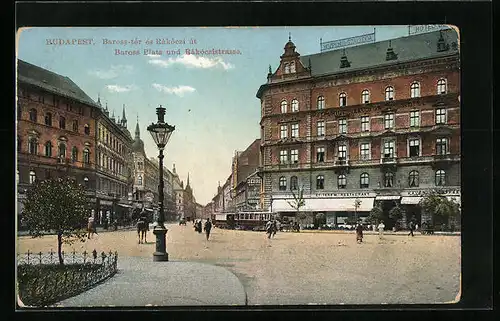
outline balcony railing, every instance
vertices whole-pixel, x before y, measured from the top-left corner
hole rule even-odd
[[[393,164],[397,163],[397,160],[395,156],[391,156],[393,157],[384,157],[380,159],[380,163],[383,164]]]

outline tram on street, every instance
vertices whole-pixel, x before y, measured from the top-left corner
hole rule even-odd
[[[250,230],[265,230],[265,225],[267,221],[274,218],[274,214],[269,212],[255,211],[257,212],[236,212],[220,213],[212,214],[212,220],[215,226],[219,228],[233,229]]]

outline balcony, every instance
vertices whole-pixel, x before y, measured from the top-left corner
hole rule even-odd
[[[349,173],[350,165],[350,161],[347,159],[340,158],[342,159],[337,158],[334,162],[333,166],[334,168],[335,173],[339,174],[342,173],[348,174]]]
[[[397,167],[397,158],[394,156],[386,156],[380,159],[381,168],[380,166],[381,170],[382,171],[384,172],[388,170],[392,171],[396,171]]]
[[[433,169],[439,169],[448,168],[454,163],[456,163],[460,161],[460,155],[444,154],[440,154],[438,155],[433,155],[432,166]]]

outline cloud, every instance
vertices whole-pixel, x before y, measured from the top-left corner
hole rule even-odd
[[[155,65],[162,67],[167,68],[175,64],[181,64],[187,67],[194,68],[200,68],[205,69],[210,68],[221,67],[225,70],[233,69],[235,65],[222,61],[224,60],[220,57],[211,58],[193,55],[184,55],[174,58],[168,58],[167,60],[157,59],[159,57],[150,57],[154,59],[149,60],[149,63]]]
[[[174,94],[180,97],[183,97],[185,93],[191,93],[195,91],[196,89],[192,87],[188,86],[184,86],[182,85],[180,86],[170,87],[155,83],[154,82],[151,86],[161,92],[163,92],[169,94]]]
[[[104,70],[99,70],[101,69],[93,70],[87,72],[91,75],[101,79],[112,79],[118,77],[120,74],[133,72],[132,71],[134,66],[130,65],[111,65],[110,69]]]
[[[136,89],[136,86],[132,85],[121,86],[119,85],[106,85],[107,90],[112,93],[117,93],[128,92],[132,90]]]

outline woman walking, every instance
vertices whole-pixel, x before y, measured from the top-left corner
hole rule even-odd
[[[382,239],[383,234],[385,227],[385,226],[383,222],[382,220],[378,226],[379,236],[380,239]]]

